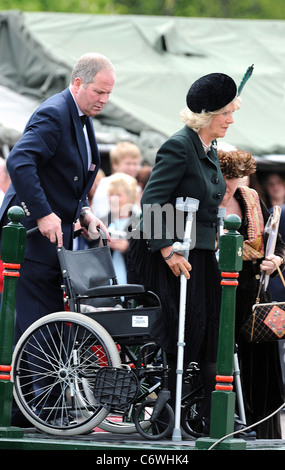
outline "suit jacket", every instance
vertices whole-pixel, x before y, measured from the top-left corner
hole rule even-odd
[[[181,197],[197,198],[200,202],[198,211],[195,215],[196,240],[195,247],[201,249],[215,250],[216,227],[218,208],[223,198],[226,189],[226,185],[221,171],[215,145],[211,149],[206,156],[197,133],[190,128],[185,126],[166,141],[157,152],[156,162],[141,199],[143,216],[141,224],[141,228],[151,251],[156,251],[164,247],[172,245],[174,241],[183,239],[184,223],[181,231],[181,218],[177,221],[176,212],[170,209],[176,205],[176,198]],[[152,232],[154,222],[157,226],[156,231],[159,225],[159,212],[155,212],[152,221],[149,214],[156,203],[166,209],[162,216],[162,224],[161,234]],[[173,211],[175,217],[170,216]]]
[[[7,166],[12,183],[5,196],[0,212],[1,227],[7,222],[7,209],[13,205],[19,205],[23,207],[25,214],[23,225],[28,229],[37,226],[37,220],[53,212],[61,218],[62,223],[64,246],[70,249],[72,245],[73,231],[73,224],[78,217],[83,206],[88,205],[87,194],[92,185],[100,164],[100,160],[91,118],[86,123],[92,155],[92,166],[88,168],[87,148],[78,110],[69,88],[49,98],[37,109],[28,122],[22,136],[13,148],[7,160]],[[57,264],[56,247],[45,237],[37,233],[27,239],[26,248],[26,258],[48,264]]]

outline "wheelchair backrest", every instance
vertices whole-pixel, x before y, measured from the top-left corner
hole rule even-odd
[[[107,246],[102,246],[84,250],[76,250],[74,251],[68,250],[63,247],[58,249],[58,254],[63,280],[68,279],[75,294],[80,295],[87,295],[90,290],[95,287],[116,283],[116,276],[109,247]]]

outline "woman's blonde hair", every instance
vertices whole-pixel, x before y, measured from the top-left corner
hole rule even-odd
[[[110,176],[110,178],[108,186],[108,194],[111,194],[121,189],[125,190],[128,196],[130,203],[134,204],[136,202],[138,193],[138,185],[137,180],[133,177],[127,174],[118,172]]]
[[[188,107],[184,108],[180,113],[182,120],[188,127],[192,128],[195,132],[199,133],[200,129],[210,126],[211,121],[216,114],[222,114],[225,110],[228,105],[216,111],[211,112],[207,112],[203,111],[200,113],[195,113],[191,111]],[[235,111],[240,109],[241,105],[241,97],[237,96],[233,101]]]

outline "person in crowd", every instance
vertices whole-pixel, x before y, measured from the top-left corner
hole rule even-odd
[[[127,272],[126,265],[127,255],[129,248],[129,240],[132,227],[136,225],[137,219],[136,215],[138,211],[137,205],[136,205],[138,190],[138,185],[135,178],[125,173],[116,173],[110,177],[108,188],[108,193],[110,208],[108,228],[111,239],[108,243],[111,250],[114,266],[117,278],[119,284],[127,284]]]
[[[204,412],[206,419],[204,433],[209,433],[209,424],[211,393],[215,387],[216,361],[219,326],[220,305],[219,272],[215,255],[215,247],[217,216],[218,208],[223,198],[226,187],[220,168],[216,148],[216,138],[224,138],[230,125],[234,122],[233,114],[240,106],[240,99],[237,95],[237,88],[233,79],[224,73],[212,73],[198,79],[191,86],[186,97],[187,107],[180,113],[185,126],[166,141],[157,152],[156,161],[141,200],[142,216],[139,231],[133,233],[128,262],[128,282],[140,283],[158,294],[162,303],[162,315],[153,331],[154,338],[166,351],[170,368],[169,377],[169,386],[171,393],[171,405],[175,404],[177,339],[179,307],[180,278],[181,272],[188,279],[186,305],[185,342],[184,356],[186,365],[191,361],[199,362],[205,391]],[[200,201],[192,236],[196,241],[195,247],[190,251],[189,261],[182,255],[173,251],[173,242],[183,240],[184,232],[184,218],[182,223],[175,209],[177,197],[192,197]]]
[[[283,206],[285,203],[285,183],[283,179],[279,174],[274,172],[270,172],[265,178],[263,184],[266,194],[266,201],[268,208],[270,208],[276,205]]]
[[[76,234],[73,243],[73,250],[81,250],[90,248],[98,245],[99,240],[90,239],[89,237],[86,237],[86,234],[82,232],[81,224],[79,219],[74,226],[74,230]],[[92,211],[92,203],[95,192],[101,180],[105,175],[104,171],[99,167],[96,177],[92,186],[87,196],[89,205]]]
[[[25,255],[17,288],[15,341],[35,321],[44,315],[64,309],[61,275],[57,254],[57,246],[72,249],[74,225],[78,217],[87,236],[98,237],[98,226],[108,235],[107,229],[91,211],[88,204],[87,195],[92,185],[100,165],[100,160],[91,118],[99,114],[106,104],[115,85],[115,73],[113,65],[108,58],[98,53],[87,53],[80,58],[72,71],[70,85],[64,91],[49,98],[35,111],[29,120],[22,136],[14,146],[7,160],[7,166],[12,182],[5,196],[0,213],[1,225],[7,221],[7,209],[12,205],[21,205],[24,211],[23,225],[28,229],[38,227],[39,231],[27,239]],[[15,418],[13,425],[24,425]]]
[[[92,204],[95,193],[99,185],[101,180],[106,176],[104,172],[100,167],[99,169],[93,184],[89,192],[88,193],[88,198],[89,206],[92,207]]]
[[[140,148],[132,142],[123,141],[118,143],[110,152],[110,159],[112,174],[117,173],[115,172],[125,173],[135,178],[137,175],[140,168],[142,158]],[[92,202],[92,208],[97,217],[102,218],[106,217],[110,210],[110,209],[107,191],[110,176],[107,176],[100,181]]]
[[[6,162],[4,158],[0,155],[0,207],[2,203],[6,192],[11,182],[9,174],[7,170]],[[3,263],[1,259],[0,260],[0,301],[1,301],[3,289]]]
[[[7,170],[6,160],[0,155],[0,207],[2,203],[6,192],[8,189],[11,182],[11,180],[9,174]]]
[[[241,374],[241,378],[246,417],[248,426],[255,423],[271,414],[284,403],[282,377],[278,346],[278,342],[266,343],[248,343],[243,340],[241,329],[245,321],[252,314],[252,307],[256,302],[261,271],[273,276],[277,273],[273,258],[278,266],[282,265],[285,257],[285,246],[279,234],[277,241],[275,253],[265,258],[265,252],[266,240],[264,232],[264,228],[269,216],[268,210],[254,189],[241,184],[242,178],[255,173],[256,167],[255,161],[249,152],[234,147],[230,150],[218,149],[218,155],[221,169],[225,179],[227,188],[221,206],[226,208],[226,215],[237,214],[241,220],[239,231],[244,236],[243,253],[243,266],[239,276],[236,294],[236,326],[235,330]],[[277,414],[254,428],[258,438],[271,439],[281,438],[280,415]],[[260,302],[270,302],[270,291],[261,294]]]
[[[151,175],[152,171],[152,166],[147,164],[145,164],[140,168],[136,177],[138,184],[138,189],[139,189],[138,194],[138,198],[137,202],[139,206],[140,204],[141,198],[145,187]]]
[[[283,177],[279,174],[275,172],[270,172],[264,177],[263,184],[265,195],[264,199],[270,212],[272,212],[274,206],[279,205],[281,208],[281,212],[279,224],[279,231],[281,235],[284,242],[285,242],[285,183]],[[276,277],[270,278],[269,285],[271,295],[273,300],[278,301],[285,301],[285,292],[283,284],[279,276],[274,276]]]

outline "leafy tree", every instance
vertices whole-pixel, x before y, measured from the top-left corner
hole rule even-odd
[[[285,0],[217,0],[213,1],[205,0],[1,0],[1,10],[18,9],[24,11],[45,11],[75,13],[100,14],[119,14],[152,15],[194,17],[230,18],[267,19],[285,19]]]

